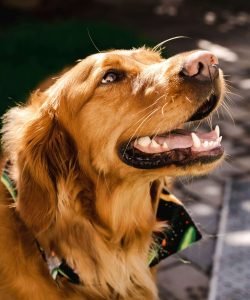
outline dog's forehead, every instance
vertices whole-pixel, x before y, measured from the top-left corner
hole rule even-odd
[[[147,48],[138,48],[140,49],[124,50],[113,50],[106,52],[104,52],[93,55],[95,59],[97,65],[101,66],[110,65],[118,63],[118,64],[127,63],[138,63],[147,65],[161,62],[163,59],[159,53]]]

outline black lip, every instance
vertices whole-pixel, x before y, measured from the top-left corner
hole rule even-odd
[[[207,101],[194,113],[188,121],[194,121],[201,120],[205,118],[214,110],[217,105],[219,101],[219,97],[217,95],[213,94],[211,94],[211,95]]]
[[[205,152],[193,153],[190,148],[182,149],[175,149],[167,152],[152,154],[145,153],[135,148],[134,148],[131,143],[129,147],[125,146],[121,147],[119,151],[119,156],[122,161],[131,166],[136,168],[143,169],[153,169],[160,168],[172,165],[178,166],[185,167],[193,165],[197,163],[208,164],[213,162],[217,160],[222,156],[224,151],[222,147],[218,147],[212,150]]]

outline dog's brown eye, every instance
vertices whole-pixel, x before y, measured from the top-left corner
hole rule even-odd
[[[103,84],[107,84],[115,82],[120,80],[124,77],[124,73],[120,71],[115,70],[111,70],[106,73],[102,79],[101,83]]]

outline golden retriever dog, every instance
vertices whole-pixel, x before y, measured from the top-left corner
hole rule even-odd
[[[165,177],[170,178],[179,176],[204,174],[215,168],[223,158],[223,150],[218,126],[210,132],[205,133],[185,129],[185,124],[204,119],[219,106],[224,94],[224,84],[222,72],[219,68],[217,58],[210,52],[197,50],[176,55],[168,59],[162,58],[158,50],[145,48],[110,51],[96,54],[85,58],[63,74],[48,89],[35,91],[27,103],[10,109],[4,116],[2,134],[4,158],[2,168],[7,170],[10,189],[1,183],[0,198],[0,299],[9,300],[77,300],[81,299],[92,300],[106,299],[123,300],[158,300],[156,284],[147,262],[147,258],[152,240],[152,232],[161,228],[156,216],[158,194]],[[70,269],[76,282],[60,271],[60,277],[56,272],[59,260]]]

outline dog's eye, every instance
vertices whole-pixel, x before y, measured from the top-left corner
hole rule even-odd
[[[111,70],[107,72],[102,79],[101,83],[103,84],[107,84],[115,82],[120,80],[124,77],[124,73],[121,71],[115,70]]]

